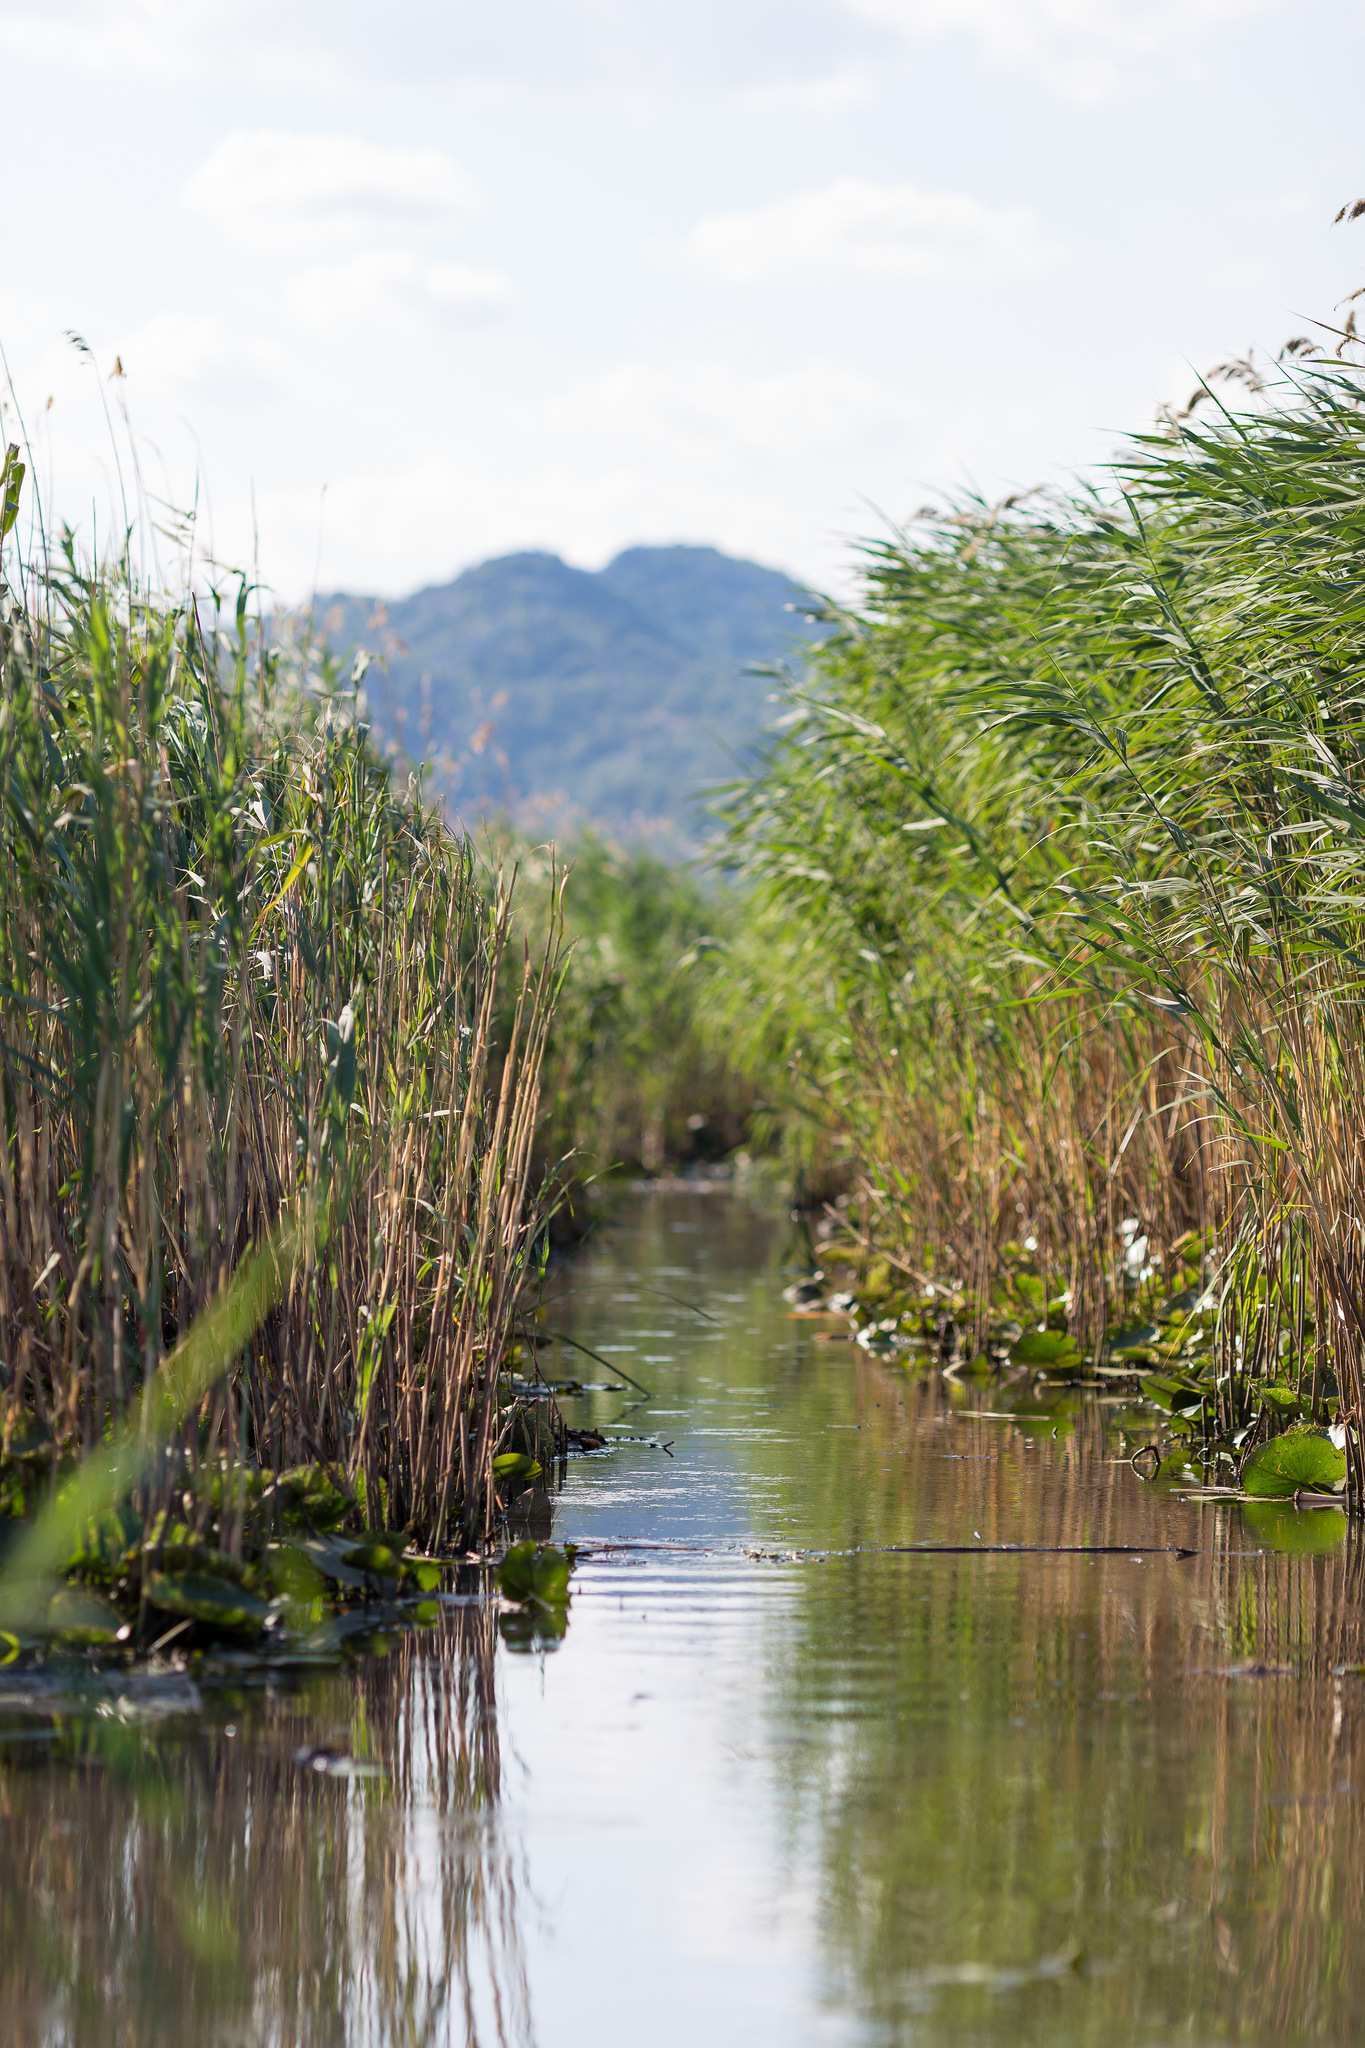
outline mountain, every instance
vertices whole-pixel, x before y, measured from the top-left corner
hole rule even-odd
[[[811,633],[802,589],[781,573],[703,546],[629,548],[597,573],[575,569],[549,553],[520,553],[489,561],[388,605],[342,593],[323,601],[326,634],[336,650],[363,647],[377,655],[364,680],[372,722],[381,741],[430,764],[429,778],[466,822],[502,810],[527,829],[562,832],[588,818],[621,837],[675,849],[699,829],[695,793],[730,776],[767,721],[772,681],[748,670],[797,656]]]

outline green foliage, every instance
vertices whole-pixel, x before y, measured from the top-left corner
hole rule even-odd
[[[495,1478],[501,1485],[510,1486],[526,1484],[540,1477],[543,1470],[539,1462],[527,1453],[514,1451],[500,1454],[493,1459],[492,1467]]]
[[[174,1574],[149,1573],[143,1582],[148,1603],[168,1614],[203,1623],[216,1630],[257,1630],[267,1614],[267,1603],[230,1580],[205,1571]]]
[[[471,847],[385,771],[357,718],[354,686],[307,631],[268,642],[249,616],[247,586],[153,599],[124,566],[89,572],[68,549],[54,569],[19,564],[0,600],[0,1495],[23,1513],[55,1475],[64,1482],[32,1540],[57,1566],[132,1493],[138,1554],[161,1572],[157,1513],[191,1488],[195,1539],[234,1556],[269,1528],[402,1520],[439,1541],[476,1541],[497,1518],[492,1466],[506,1403],[499,1372],[526,1289],[538,1282],[543,1221],[531,1182],[538,1084],[556,976],[557,919],[552,909],[506,1020],[499,1010],[513,905],[500,875],[479,879]],[[98,1537],[91,1563],[136,1586],[142,1570]],[[23,479],[7,457],[4,491]]]
[[[755,898],[729,957],[728,1014],[754,1055],[786,1069],[788,1110],[845,1142],[857,1165],[856,1233],[910,1271],[962,1276],[985,1302],[1007,1240],[1026,1238],[1082,1350],[1115,1326],[1150,1323],[1167,1291],[1193,1294],[1187,1333],[1211,1350],[1211,1417],[1228,1434],[1248,1420],[1254,1382],[1289,1378],[1311,1414],[1322,1414],[1333,1374],[1353,1414],[1365,1389],[1365,1307],[1357,1252],[1365,1209],[1365,1153],[1357,1107],[1365,1088],[1365,695],[1365,464],[1359,366],[1347,341],[1342,358],[1296,366],[1239,413],[1173,420],[1131,444],[1106,485],[994,507],[966,501],[865,552],[863,594],[798,686],[762,769],[728,793],[729,857]]]
[[[552,1609],[565,1607],[569,1599],[569,1581],[574,1559],[573,1547],[560,1548],[526,1541],[509,1547],[498,1570],[498,1584],[504,1598],[522,1604],[536,1605]]]
[[[566,851],[563,863],[567,961],[545,1064],[540,1148],[549,1161],[575,1154],[572,1171],[580,1178],[622,1165],[654,1172],[689,1161],[719,1159],[742,1142],[753,1093],[706,1024],[701,997],[738,914],[731,891],[705,891],[693,872],[643,853],[626,851],[587,831]],[[521,911],[535,941],[552,911],[552,873],[543,852],[519,846]],[[508,867],[513,848],[503,843],[497,857]]]
[[[1297,1426],[1254,1449],[1244,1461],[1241,1473],[1241,1488],[1249,1494],[1266,1497],[1288,1497],[1301,1490],[1327,1492],[1342,1485],[1346,1476],[1346,1454],[1323,1432]]]

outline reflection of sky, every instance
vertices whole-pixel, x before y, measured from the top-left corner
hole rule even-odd
[[[761,1587],[738,1545],[744,1537],[779,1535],[784,1491],[760,1447],[783,1429],[774,1412],[768,1353],[791,1340],[772,1262],[782,1244],[782,1226],[744,1218],[717,1236],[695,1222],[708,1206],[688,1201],[647,1204],[571,1272],[573,1310],[548,1319],[634,1370],[667,1328],[673,1360],[656,1362],[650,1403],[600,1395],[569,1404],[569,1415],[672,1442],[672,1458],[647,1444],[623,1444],[609,1456],[572,1460],[555,1533],[591,1545],[613,1537],[688,1546],[671,1559],[656,1552],[579,1566],[568,1638],[541,1671],[528,1659],[503,1660],[509,1818],[522,1829],[540,1918],[531,1961],[537,2028],[545,2044],[752,2042],[759,2048],[847,2039],[845,2021],[821,2020],[810,1995],[819,1901],[801,1881],[774,1878],[769,1744],[760,1635],[792,1588],[779,1567],[765,1567]],[[665,1288],[715,1320],[630,1285]],[[564,1367],[563,1350],[541,1361],[552,1376]],[[695,1260],[667,1257],[699,1237]]]
[[[530,1885],[540,1913],[524,1920],[538,2036],[543,2043],[786,2043],[848,2038],[843,2025],[825,2033],[812,2016],[812,1962],[818,1902],[798,1880],[774,1877],[770,1751],[764,1731],[764,1671],[756,1652],[763,1616],[748,1565],[686,1571],[650,1564],[584,1576],[575,1600],[568,1640],[540,1672],[531,1660],[505,1659],[508,1820],[526,1842]]]
[[[1273,1557],[1231,1508],[1144,1486],[1116,1453],[1115,1424],[1145,1418],[1064,1390],[1033,1438],[993,1410],[1044,1398],[1027,1387],[963,1390],[885,1369],[791,1316],[780,1298],[787,1228],[721,1201],[669,1198],[629,1206],[613,1232],[557,1281],[551,1324],[642,1369],[648,1333],[670,1329],[673,1360],[652,1370],[653,1402],[597,1393],[569,1403],[569,1419],[672,1441],[672,1461],[643,1441],[571,1463],[556,1533],[583,1542],[567,1638],[545,1659],[503,1656],[500,1678],[508,1824],[523,1850],[536,1907],[522,1918],[536,2027],[544,2048],[601,2042],[810,2044],[916,2040],[928,2047],[1222,2039],[1235,2013],[1251,2039],[1280,2040],[1274,2018],[1311,1984],[1325,2015],[1353,2009],[1353,1967],[1333,1961],[1353,1903],[1323,1918],[1302,1903],[1327,1862],[1349,1891],[1361,1834],[1349,1758],[1365,1734],[1365,1694],[1345,1700],[1329,1665],[1356,1650],[1323,1637],[1321,1682],[1240,1680],[1238,1658],[1300,1659],[1316,1561]],[[1315,1614],[1351,1613],[1350,1644],[1362,1636],[1342,1518],[1333,1516],[1337,1545]],[[881,1545],[970,1542],[1041,1545],[1029,1555],[909,1557]],[[1266,1799],[1320,1816],[1300,1841],[1266,1826]],[[1057,1545],[1133,1544],[1116,1555],[1053,1554]],[[1250,1974],[1218,1958],[1287,1957]],[[796,1559],[787,1550],[823,1544],[840,1555]],[[673,1291],[716,1323],[649,1293]]]
[[[642,1363],[648,1332],[669,1329],[672,1359],[651,1367],[652,1402],[596,1393],[569,1402],[570,1420],[673,1442],[673,1461],[644,1441],[572,1463],[557,1532],[584,1542],[565,1640],[544,1658],[499,1646],[494,1611],[476,1599],[352,1665],[266,1674],[225,1658],[199,1716],[152,1725],[72,1715],[49,1768],[10,1714],[20,1762],[0,1766],[0,2011],[26,2040],[84,2039],[65,2020],[80,2009],[145,2041],[458,2042],[466,1983],[483,2042],[722,2048],[913,2042],[920,2048],[1150,2048],[1159,2041],[1354,2039],[1365,1998],[1365,1693],[1365,1550],[1340,1516],[1200,1499],[1138,1480],[1114,1445],[1120,1425],[1144,1435],[1151,1421],[1114,1396],[1059,1390],[1055,1407],[1030,1382],[959,1386],[826,1342],[780,1300],[790,1225],[722,1199],[681,1196],[626,1204],[614,1227],[551,1284],[556,1327]],[[381,1779],[316,1776],[294,1760],[318,1744],[382,1765]],[[926,1541],[970,1547],[934,1557],[886,1548]],[[1029,1552],[973,1554],[974,1533]],[[1057,1552],[1058,1545],[1120,1544],[1118,1553]]]
[[[289,596],[337,584],[397,593],[500,550],[545,545],[591,565],[632,541],[709,540],[828,582],[844,566],[843,537],[911,512],[933,486],[975,478],[992,494],[1099,456],[1159,398],[1185,399],[1197,369],[1256,345],[1272,350],[1362,280],[1362,231],[1328,226],[1358,178],[1357,101],[1365,18],[1346,0],[592,0],[396,0],[386,7],[293,0],[0,0],[8,206],[0,330],[61,513],[119,522],[99,396],[118,353],[150,493],[189,502],[201,463],[221,553],[251,559],[253,482],[263,567]],[[94,373],[61,338],[71,328],[89,337]]]

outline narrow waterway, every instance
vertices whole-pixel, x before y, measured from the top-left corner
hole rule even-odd
[[[0,1703],[0,2038],[28,2044],[524,2042],[559,2044],[1106,2044],[1355,2041],[1365,2037],[1365,1676],[1365,1554],[1339,1515],[1248,1510],[1141,1483],[1127,1462],[1146,1425],[1120,1394],[953,1386],[926,1368],[873,1358],[781,1300],[795,1246],[787,1219],[720,1194],[642,1195],[555,1284],[545,1368],[552,1379],[609,1379],[569,1338],[651,1390],[569,1396],[568,1421],[606,1436],[606,1449],[570,1461],[554,1533],[582,1545],[567,1635],[552,1651],[515,1652],[501,1640],[495,1605],[472,1594],[347,1665],[226,1666],[200,1677],[202,1712],[177,1712],[174,1688],[91,1707],[69,1697]]]

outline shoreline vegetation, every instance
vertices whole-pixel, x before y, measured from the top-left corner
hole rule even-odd
[[[536,1362],[537,1307],[555,1233],[572,1245],[620,1173],[788,1172],[812,1229],[810,1302],[835,1303],[866,1346],[976,1376],[1132,1382],[1153,1416],[1153,1446],[1135,1466],[1233,1490],[1360,1505],[1365,1495],[1365,1152],[1357,1111],[1365,1078],[1365,455],[1358,347],[1350,323],[1324,347],[1293,341],[1275,371],[1228,364],[1092,484],[935,509],[863,551],[859,601],[823,609],[758,764],[713,800],[722,828],[709,877],[584,833],[567,860],[493,825],[476,841],[452,829],[368,733],[362,649],[343,664],[311,625],[251,617],[249,582],[188,572],[180,599],[153,595],[124,559],[101,569],[16,541],[24,466],[10,450],[0,498],[0,1493],[5,1565],[0,1629],[146,1647],[173,1616],[197,1633],[313,1625],[354,1592],[423,1598],[452,1559],[488,1556],[519,1494],[547,1521],[546,1474],[569,1444]],[[503,1593],[560,1630],[571,1560],[531,1544],[514,1555]]]
[[[537,953],[514,940],[514,872],[480,873],[472,847],[384,769],[355,715],[354,689],[309,636],[265,646],[240,581],[233,602],[153,599],[129,570],[16,558],[10,546],[0,589],[0,1503],[10,1518],[0,1627],[148,1643],[174,1617],[210,1631],[318,1618],[335,1583],[418,1593],[433,1584],[427,1557],[481,1549],[500,1529],[504,1496],[552,1453],[553,1414],[516,1400],[509,1373],[519,1330],[544,1269],[549,1193],[536,1148],[543,1060],[563,963],[558,873],[549,874]],[[24,473],[13,449],[3,478],[7,535],[14,527]]]
[[[727,792],[728,864],[747,889],[744,928],[708,998],[757,1068],[787,1075],[787,1103],[838,1201],[823,1205],[827,1260],[852,1258],[865,1327],[933,1341],[968,1371],[1139,1378],[1164,1463],[1233,1489],[1362,1498],[1365,1379],[1365,689],[1365,448],[1359,347],[1352,322],[1318,346],[1292,341],[1273,372],[1233,363],[1124,451],[1100,484],[925,512],[907,531],[865,548],[860,603],[828,614],[835,634],[786,689],[786,713],[760,772]]]

